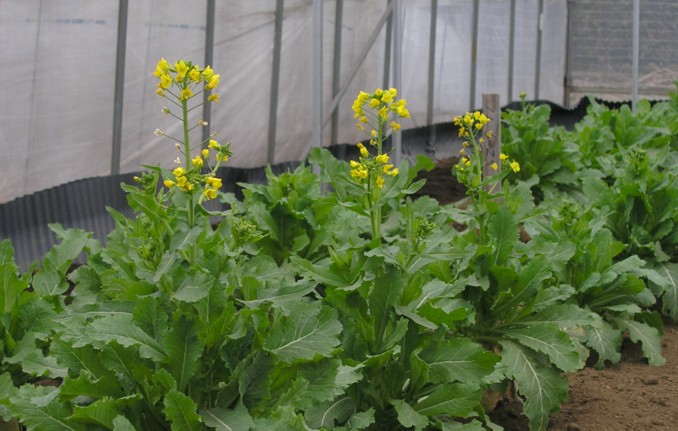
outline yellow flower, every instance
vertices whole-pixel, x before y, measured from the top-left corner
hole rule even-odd
[[[512,161],[509,165],[512,170],[517,173],[518,172],[520,171],[520,166],[518,162],[516,161]]]
[[[215,139],[210,139],[209,142],[208,147],[212,149],[217,149],[217,150],[221,147],[218,141],[214,140]]]
[[[379,176],[376,180],[376,185],[380,188],[382,188],[384,184],[384,181],[383,177]]]
[[[384,91],[380,88],[379,88],[375,90],[374,95],[377,97],[381,97],[383,95]]]
[[[359,121],[362,123],[367,123],[368,121],[367,117],[365,116],[361,116],[363,117],[360,117]]]
[[[373,108],[374,108],[380,105],[380,100],[376,98],[372,98],[369,103],[369,105]]]
[[[208,66],[202,71],[202,75],[205,80],[208,81],[213,77],[214,73],[214,72],[210,66]]]
[[[493,132],[492,131],[488,131],[486,135],[488,139],[492,139],[493,135]]]
[[[217,153],[215,157],[217,161],[221,163],[222,162],[224,163],[228,161],[229,159],[229,157],[227,155],[220,152],[218,153]]]
[[[163,58],[161,58],[158,62],[156,68],[154,72],[154,76],[159,77],[161,77],[161,75],[165,74],[169,71],[170,67],[169,63]]]
[[[208,149],[204,149],[201,151],[201,155],[202,153],[203,158],[208,158],[209,156],[209,151]]]
[[[156,90],[156,95],[157,93],[160,97],[164,97],[165,96],[165,92],[163,90],[159,85],[158,88]]]
[[[356,161],[352,160],[350,160],[349,164],[351,168],[356,168],[362,165]]]
[[[495,171],[499,170],[498,169],[498,164],[495,162],[493,162],[491,166],[491,168]]]
[[[159,86],[164,89],[165,89],[169,88],[172,84],[172,79],[170,75],[168,74],[163,74],[162,76],[161,74]]]
[[[368,171],[364,167],[360,167],[355,169],[351,170],[350,175],[355,178],[360,179],[364,179],[368,177]]]
[[[393,169],[394,165],[392,164],[385,164],[383,167],[383,171],[385,174],[389,174],[392,169]]]
[[[388,173],[388,175],[393,176],[399,175],[398,174],[399,171],[398,168],[396,168],[392,170]]]
[[[357,123],[357,125],[356,125],[358,129],[358,130],[363,131],[364,131],[364,127],[361,123]]]
[[[208,84],[206,84],[205,88],[208,89],[214,89],[219,84],[220,78],[220,74],[214,74],[210,79]]]
[[[398,123],[394,121],[393,120],[390,124],[391,129],[395,131],[399,131],[401,129],[401,125]]]
[[[471,162],[470,159],[466,158],[464,159],[466,160],[462,159],[466,167],[467,165],[467,167],[471,166]]]
[[[183,81],[184,78],[186,74],[189,70],[189,68],[183,60],[179,60],[175,65],[175,69],[177,73],[176,80],[178,82]]]
[[[369,156],[369,152],[368,151],[362,143],[358,143],[357,145],[360,151],[361,156],[363,157],[367,157]]]
[[[377,145],[377,141],[373,139],[369,141],[369,144],[373,146],[376,146]]]
[[[500,155],[500,160],[503,161],[507,160],[508,158],[508,156],[506,154],[502,153]]]
[[[375,161],[379,162],[377,163],[385,164],[389,162],[389,155],[385,153],[383,154],[381,154],[375,157]]]
[[[180,99],[187,100],[193,95],[192,90],[189,88],[187,87],[183,89],[180,94]]]
[[[178,178],[184,176],[186,171],[185,170],[185,169],[181,167],[178,167],[173,170],[173,175]]]
[[[372,136],[370,137],[376,138],[377,136],[377,131],[375,130],[371,130],[370,135]]]
[[[206,181],[213,189],[217,189],[221,188],[222,184],[222,180],[221,178],[213,177],[208,177],[206,180]]]
[[[217,196],[216,190],[209,188],[207,188],[203,190],[203,195],[209,200],[215,199]]]
[[[168,188],[172,188],[175,184],[175,182],[171,180],[167,179],[169,180],[166,180],[162,183]]]
[[[386,121],[388,118],[388,108],[385,106],[382,107],[382,108],[378,110],[378,114],[380,118],[384,121]]]
[[[192,81],[196,82],[200,82],[202,78],[201,75],[201,74],[197,66],[196,66],[192,68],[189,73],[189,77]]]
[[[204,162],[200,155],[196,155],[192,160],[192,165],[198,169],[202,168]]]
[[[208,102],[219,102],[219,95],[215,93],[216,94],[212,94],[207,98]]]

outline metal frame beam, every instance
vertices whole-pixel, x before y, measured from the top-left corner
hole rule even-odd
[[[332,83],[332,95],[333,97],[337,95],[340,89],[341,79],[341,62],[342,40],[343,10],[343,0],[337,0],[336,3],[335,16],[334,47],[334,51]],[[338,136],[339,117],[337,109],[332,112],[331,134],[330,143],[332,145],[337,144]]]
[[[124,96],[124,83],[125,67],[126,45],[128,10],[128,0],[119,0],[117,39],[116,62],[114,96],[114,104],[113,127],[112,140],[111,163],[111,175],[117,175],[120,171],[121,148],[122,142],[123,100]]]
[[[268,139],[267,146],[267,163],[271,164],[275,164],[275,148],[277,121],[277,114],[281,56],[282,32],[284,13],[284,0],[276,0],[273,55],[271,81],[271,87],[269,111]]]
[[[535,81],[534,96],[535,100],[538,100],[540,96],[541,67],[541,53],[542,49],[543,29],[544,1],[545,0],[539,0],[539,4],[537,35],[536,57],[535,62]]]
[[[214,42],[215,20],[215,0],[207,0],[206,21],[205,52],[205,56],[204,63],[205,67],[213,64]],[[211,90],[206,90],[203,94],[203,112],[202,117],[207,122],[207,126],[203,127],[202,132],[202,142],[203,148],[207,148],[211,130],[211,103],[208,102],[208,98],[211,94]]]

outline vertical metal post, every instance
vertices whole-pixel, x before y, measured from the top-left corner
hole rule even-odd
[[[508,102],[513,102],[514,71],[515,45],[516,6],[516,0],[511,0],[510,5],[509,31],[508,74]]]
[[[120,171],[123,108],[124,86],[125,61],[128,6],[128,0],[120,0],[119,4],[117,38],[116,65],[115,77],[114,100],[113,130],[111,160],[111,175],[117,175]]]
[[[332,92],[332,96],[334,97],[339,93],[341,77],[341,57],[342,35],[343,13],[343,0],[337,0],[336,4],[335,15],[334,48]],[[338,112],[335,108],[332,112],[331,135],[330,144],[332,145],[337,144],[338,134],[338,121],[339,117]]]
[[[535,83],[534,96],[535,100],[538,100],[540,96],[540,86],[541,64],[542,39],[543,35],[543,22],[544,4],[544,0],[539,0],[539,12],[538,16],[537,39],[536,55],[535,66]]]
[[[476,109],[475,102],[476,85],[477,63],[478,32],[479,24],[479,0],[474,0],[473,19],[471,53],[471,72],[470,95],[470,106],[469,110],[473,110]]]
[[[434,81],[435,77],[435,66],[437,19],[437,12],[438,0],[432,0],[431,3],[430,31],[429,46],[428,80],[427,116],[427,125],[431,125],[433,121],[433,110],[435,85]]]
[[[636,107],[638,100],[639,60],[639,37],[640,15],[640,4],[639,0],[634,0],[633,7],[633,26],[632,67],[632,111],[636,113]]]
[[[570,93],[572,86],[572,71],[573,45],[572,38],[574,34],[574,20],[575,0],[568,0],[567,9],[567,21],[566,52],[565,79],[564,104],[565,108],[569,108],[571,103],[570,97]]]
[[[313,31],[314,35],[313,48],[313,78],[312,82],[313,88],[313,116],[312,145],[316,147],[322,147],[323,118],[322,107],[323,98],[322,93],[323,59],[323,13],[322,0],[313,0]]]
[[[501,167],[500,155],[501,153],[501,107],[499,94],[482,94],[482,107],[483,113],[492,120],[486,125],[483,138],[484,142],[481,147],[483,154],[483,176],[488,177],[498,173],[491,168],[494,163]],[[493,188],[493,193],[497,194],[501,194],[501,183],[497,183]]]
[[[391,60],[392,37],[393,31],[393,23],[394,17],[391,6],[394,0],[387,0],[387,10],[391,8],[391,12],[386,23],[385,46],[384,62],[383,79],[383,88],[388,88],[390,80]]]
[[[402,0],[394,0],[393,19],[393,86],[400,91],[402,91],[401,85],[402,81],[401,77],[402,73],[402,35],[403,31],[402,12],[403,3]],[[392,135],[394,155],[394,162],[396,166],[400,166],[402,155],[402,137],[401,132],[394,132]]]
[[[277,112],[279,85],[281,54],[282,32],[284,5],[284,0],[277,0],[276,5],[273,54],[271,84],[271,89],[269,111],[268,143],[267,146],[267,163],[272,164],[275,162],[275,148],[277,121]]]
[[[213,65],[214,40],[215,20],[215,0],[207,0],[206,23],[205,52],[204,66]],[[207,148],[211,130],[211,103],[208,102],[208,98],[211,94],[211,90],[206,90],[203,94],[203,113],[202,118],[207,122],[207,126],[203,127],[202,132],[202,144],[203,148]]]

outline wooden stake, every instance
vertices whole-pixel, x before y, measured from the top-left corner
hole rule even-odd
[[[482,138],[484,138],[484,142],[481,146],[484,161],[483,170],[483,176],[487,177],[497,174],[501,169],[501,163],[500,159],[501,149],[501,110],[499,94],[482,94],[482,111],[491,121],[484,126]],[[495,186],[493,190],[495,194],[501,193],[501,185],[500,183]],[[498,171],[493,170],[491,166],[495,162],[498,167]],[[486,137],[489,131],[491,138]]]

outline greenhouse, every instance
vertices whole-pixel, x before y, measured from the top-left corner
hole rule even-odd
[[[0,109],[0,167],[5,173],[0,195],[0,430],[495,430],[670,429],[678,414],[672,395],[678,378],[678,23],[678,3],[672,0],[252,0],[158,1],[7,0],[0,2],[0,45],[7,64],[0,73],[5,83]]]

